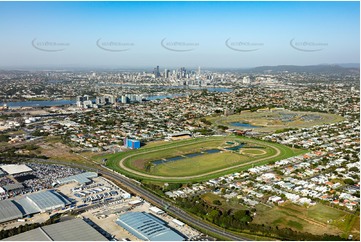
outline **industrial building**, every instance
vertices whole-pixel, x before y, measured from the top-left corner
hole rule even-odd
[[[1,201],[0,202],[0,223],[17,219],[23,217],[23,214],[15,204],[13,201],[9,200],[3,200]]]
[[[53,190],[48,190],[36,193],[30,194],[20,198],[14,199],[9,199],[0,201],[0,223],[6,222],[32,215],[37,213],[41,213],[64,208],[72,203],[68,199],[59,193]]]
[[[4,239],[6,241],[108,241],[105,237],[96,230],[82,219],[73,219],[67,221],[45,226],[35,229]]]
[[[7,175],[5,174],[7,173],[3,172],[0,168],[0,177]]]
[[[179,233],[178,233],[167,226],[165,222],[158,218],[152,215],[145,212],[130,212],[120,215],[116,222],[119,225],[135,236],[141,240],[156,241],[183,241],[186,239]]]
[[[66,183],[76,182],[81,185],[86,184],[93,182],[89,179],[98,177],[98,174],[95,172],[85,172],[83,173],[67,177],[60,179],[57,180],[57,182],[59,185],[68,184]]]
[[[139,149],[140,147],[140,141],[138,140],[132,139],[128,139],[127,136],[124,140],[124,145],[126,148],[133,149]]]
[[[10,192],[24,189],[24,186],[20,183],[13,183],[15,184],[10,184],[3,186],[3,188],[6,192]]]
[[[39,212],[45,212],[63,208],[71,204],[71,202],[61,195],[55,191],[51,190],[47,190],[49,191],[45,191],[31,194],[26,196],[26,197],[29,201],[30,202],[38,208]]]
[[[27,172],[31,172],[32,170],[31,168],[25,165],[8,164],[6,165],[1,165],[0,168],[8,174],[11,175],[23,173]]]

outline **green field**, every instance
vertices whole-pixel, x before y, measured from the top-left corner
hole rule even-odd
[[[206,119],[217,125],[221,125],[229,127],[235,129],[251,129],[249,128],[236,126],[231,123],[237,122],[250,124],[257,127],[251,128],[258,131],[269,132],[279,130],[293,128],[301,128],[312,127],[312,126],[339,122],[345,120],[341,116],[333,114],[322,113],[312,112],[299,112],[284,110],[279,111],[274,111],[252,112],[244,112],[240,114],[232,115],[226,117],[222,116],[218,117],[210,117]]]
[[[269,225],[273,226],[277,226],[280,228],[285,228],[289,227],[300,232],[307,232],[321,235],[325,233],[330,234],[343,236],[343,237],[347,238],[349,234],[353,234],[355,238],[359,238],[359,227],[356,228],[359,223],[359,216],[353,215],[346,212],[319,203],[308,208],[290,203],[291,202],[287,202],[280,206],[275,206],[271,208],[267,207],[264,205],[260,204],[256,206],[257,213],[252,223]]]
[[[177,162],[172,162],[160,165],[155,166],[151,173],[164,176],[173,176],[174,173],[178,176],[183,176],[196,175],[204,172],[208,172],[237,164],[248,161],[247,157],[229,152],[228,153],[224,153],[210,154],[202,156],[201,158],[197,157],[187,159]]]
[[[155,146],[151,146],[127,152],[98,157],[97,159],[108,158],[107,166],[112,169],[133,177],[149,180],[174,181],[198,181],[205,180],[226,174],[247,169],[255,165],[262,165],[272,161],[283,159],[307,152],[303,150],[292,149],[286,146],[243,137],[229,136],[221,136],[217,137],[199,138],[165,143]],[[163,159],[174,157],[215,148],[222,149],[229,148],[230,144],[226,142],[232,142],[236,145],[244,142],[245,146],[238,151],[233,151],[225,150],[220,153],[206,154],[191,158],[185,158],[180,160],[154,165],[153,161]],[[242,149],[247,150],[249,153],[242,154]]]

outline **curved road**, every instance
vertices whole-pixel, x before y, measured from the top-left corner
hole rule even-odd
[[[194,225],[204,230],[217,234],[234,241],[245,241],[250,240],[235,234],[218,227],[215,225],[207,223],[200,219],[196,218],[185,212],[177,207],[173,206],[163,199],[143,188],[138,184],[132,180],[114,171],[111,171],[101,166],[99,169],[91,167],[75,164],[70,164],[65,162],[50,160],[36,159],[32,159],[42,162],[54,163],[64,165],[78,167],[84,169],[96,171],[100,174],[107,177],[111,178],[112,180],[120,183],[137,194],[141,196],[146,200],[150,201],[155,204],[161,207],[168,206],[167,209],[169,211],[185,222],[187,224]]]
[[[137,175],[143,177],[159,179],[183,180],[187,180],[197,178],[199,178],[221,172],[229,170],[234,168],[241,167],[247,165],[267,159],[270,159],[278,156],[281,152],[278,148],[271,145],[262,143],[262,145],[268,146],[276,150],[276,154],[272,156],[264,158],[253,160],[249,162],[243,163],[233,166],[213,171],[199,175],[188,176],[176,177],[166,177],[147,174],[137,171],[127,167],[123,164],[125,160],[131,157],[141,154],[145,154],[173,148],[177,148],[175,147],[159,149],[152,151],[145,152],[133,154],[126,157],[125,157],[119,161],[119,164],[120,168],[126,171]],[[251,142],[257,143],[257,141],[253,141]],[[185,146],[189,144],[184,144],[186,145],[182,145],[180,146]]]

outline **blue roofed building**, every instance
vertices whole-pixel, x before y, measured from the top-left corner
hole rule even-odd
[[[152,215],[145,212],[130,212],[120,215],[116,222],[119,225],[135,236],[141,240],[154,241],[184,241],[185,237],[168,227],[166,223],[160,219]]]
[[[124,140],[124,145],[126,148],[133,149],[139,149],[141,145],[139,140],[132,139],[126,138]]]

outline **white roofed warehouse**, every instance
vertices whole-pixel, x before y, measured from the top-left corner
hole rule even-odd
[[[8,174],[11,175],[23,173],[30,172],[33,170],[31,168],[25,165],[8,164],[6,165],[1,165],[0,168]]]

